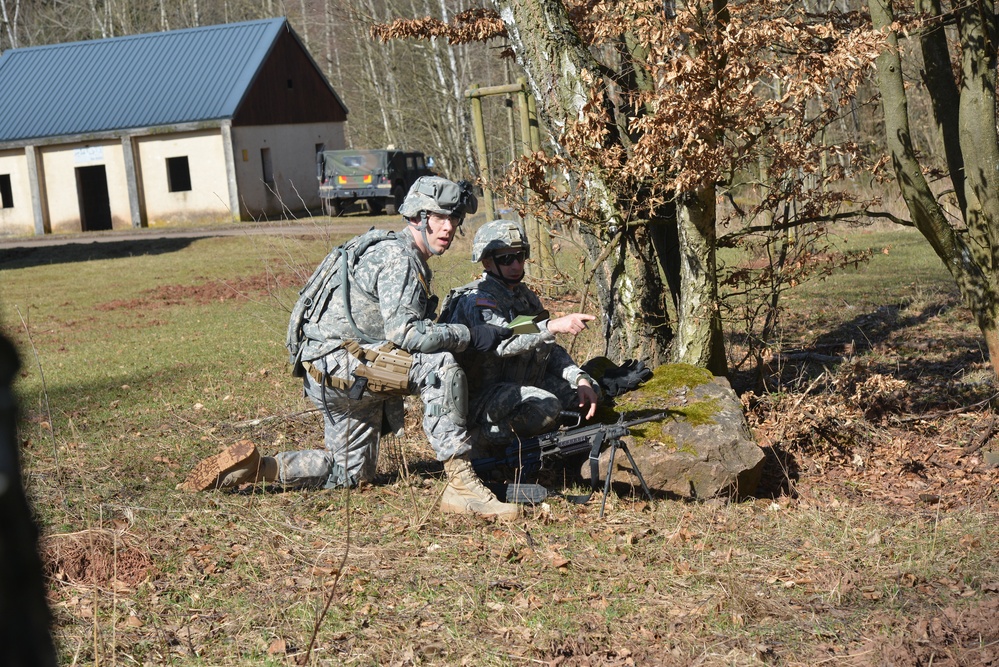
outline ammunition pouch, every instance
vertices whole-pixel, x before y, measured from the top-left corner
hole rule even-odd
[[[396,395],[405,395],[409,393],[409,375],[413,362],[411,354],[394,346],[390,341],[375,349],[365,349],[355,341],[346,341],[343,348],[363,363],[352,372],[356,378],[366,378],[366,388],[372,392]]]
[[[316,383],[331,388],[347,391],[350,387],[350,383],[342,378],[324,373],[309,362],[302,362],[301,366]]]
[[[353,372],[354,381],[323,372],[310,362],[302,362],[301,366],[317,384],[350,393],[350,398],[358,400],[366,389],[378,393],[394,395],[405,395],[409,393],[409,374],[413,361],[412,357],[408,352],[394,347],[393,343],[387,342],[374,349],[365,349],[355,341],[345,341],[341,347],[361,362]]]

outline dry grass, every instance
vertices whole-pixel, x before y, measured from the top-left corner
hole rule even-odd
[[[22,263],[7,269],[1,291],[7,332],[17,339],[26,363],[18,388],[24,415],[21,431],[26,479],[45,532],[44,546],[62,665],[290,665],[303,658],[315,629],[308,665],[817,665],[999,665],[996,471],[983,465],[981,450],[967,451],[986,429],[989,412],[973,405],[992,394],[972,328],[943,279],[901,299],[884,286],[899,267],[875,264],[836,288],[855,308],[802,298],[786,334],[788,346],[853,360],[824,369],[804,360],[770,368],[782,392],[746,398],[749,413],[769,456],[760,499],[734,504],[609,498],[606,519],[598,519],[599,503],[578,507],[554,498],[511,526],[436,513],[443,480],[417,430],[384,445],[379,483],[347,493],[322,491],[183,494],[173,489],[196,460],[237,439],[251,437],[266,452],[319,445],[322,424],[285,370],[283,308],[293,298],[297,276],[329,247],[306,239],[251,238],[140,245],[107,256]],[[465,282],[468,265],[459,252],[437,271],[439,290]],[[837,445],[829,433],[851,434]],[[316,622],[331,594],[330,612]],[[46,370],[45,392],[36,367]]]

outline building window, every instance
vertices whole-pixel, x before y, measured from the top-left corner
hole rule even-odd
[[[0,208],[13,208],[14,205],[12,192],[11,177],[9,174],[0,174]]]
[[[170,192],[179,192],[192,190],[192,185],[188,159],[187,155],[178,157],[167,158],[168,188]]]
[[[261,148],[261,155],[262,171],[263,181],[267,184],[273,184],[274,180],[273,169],[272,165],[270,148]]]

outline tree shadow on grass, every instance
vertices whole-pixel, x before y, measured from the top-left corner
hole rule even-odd
[[[0,249],[0,269],[16,269],[57,264],[63,264],[130,257],[165,254],[179,251],[185,249],[198,239],[194,238],[150,238],[150,239],[96,242],[95,241],[33,247],[15,247]]]
[[[964,335],[949,325],[946,339],[925,339],[916,332],[936,318],[961,304],[955,295],[928,305],[917,313],[903,316],[904,304],[896,304],[880,306],[840,323],[815,337],[810,344],[800,347],[787,347],[762,369],[754,367],[731,371],[729,379],[735,391],[741,395],[748,391],[799,391],[808,387],[825,372],[833,370],[845,361],[862,359],[868,373],[878,373],[909,380],[937,377],[949,380],[962,371],[987,360],[977,335]],[[892,353],[888,359],[874,353],[888,348]],[[741,342],[736,336],[734,342]]]
[[[817,337],[811,348],[829,354],[844,354],[852,350],[852,354],[859,354],[870,350],[887,341],[900,331],[921,325],[949,310],[957,305],[954,301],[948,300],[944,302],[929,304],[918,313],[902,316],[904,305],[894,304],[879,306],[873,310],[843,322]]]

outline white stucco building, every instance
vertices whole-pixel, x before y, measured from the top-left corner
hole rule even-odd
[[[0,58],[0,235],[17,235],[141,227],[179,221],[277,218],[320,208],[316,176],[316,152],[343,148],[346,108],[285,19],[280,18],[83,42],[7,50]]]

